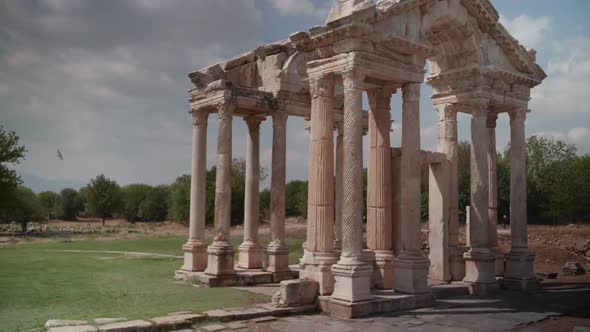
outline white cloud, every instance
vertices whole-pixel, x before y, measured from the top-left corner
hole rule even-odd
[[[505,16],[500,15],[500,23],[523,45],[528,48],[533,48],[538,47],[541,43],[545,41],[545,34],[549,29],[552,22],[551,18],[546,16],[534,17],[529,16],[526,14],[522,14],[512,19]]]
[[[548,77],[540,86],[533,89],[531,94],[532,100],[530,106],[534,113],[559,115],[590,112],[590,105],[587,101],[588,93],[588,87],[590,84],[590,37],[584,36],[578,36],[562,42],[555,43],[554,48],[556,55],[548,61],[547,70]]]
[[[575,144],[579,152],[585,154],[590,152],[590,128],[579,127],[577,128],[573,128],[566,132],[556,131],[543,131],[532,134],[538,136],[548,137],[561,140],[571,144]]]
[[[301,14],[323,18],[327,17],[328,12],[329,8],[321,7],[316,6],[311,0],[267,0],[268,3],[278,10],[280,14],[284,16],[288,15]]]

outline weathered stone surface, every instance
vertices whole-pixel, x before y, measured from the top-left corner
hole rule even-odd
[[[220,309],[216,309],[214,310],[210,310],[205,312],[205,313],[209,319],[223,321],[221,322],[228,321],[229,321],[233,319],[235,315],[232,313],[228,311]]]
[[[266,322],[275,321],[276,319],[276,317],[272,316],[266,316],[262,317],[253,319],[251,320],[256,323]]]
[[[153,324],[147,321],[141,320],[134,320],[132,321],[120,322],[103,325],[99,326],[99,331],[112,332],[136,332],[149,331],[153,325]]]
[[[307,305],[315,303],[319,289],[319,285],[317,282],[310,280],[289,280],[281,282],[280,295],[279,306],[294,306]]]
[[[83,325],[88,323],[88,321],[82,320],[57,320],[53,319],[47,321],[44,326],[46,328],[62,326]]]
[[[199,331],[210,332],[214,332],[221,331],[227,328],[225,325],[217,324],[211,324],[199,328]]]
[[[106,324],[111,323],[118,322],[126,320],[126,318],[97,318],[93,320],[95,321],[94,322],[98,324]]]
[[[156,327],[161,328],[174,328],[189,327],[192,323],[200,320],[205,318],[207,316],[196,314],[181,314],[179,315],[171,315],[160,317],[153,318],[149,319],[154,323]]]
[[[46,330],[48,332],[94,332],[99,330],[96,327],[88,325],[77,325],[75,326],[69,326],[51,327]]]
[[[565,275],[582,275],[586,273],[585,269],[584,269],[583,265],[577,262],[567,262],[563,265],[562,270],[562,274]]]

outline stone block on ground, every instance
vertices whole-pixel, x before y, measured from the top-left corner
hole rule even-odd
[[[61,320],[53,319],[47,321],[44,326],[45,329],[52,327],[66,326],[81,325],[88,324],[88,321],[84,320]]]
[[[228,311],[220,309],[216,309],[214,310],[210,310],[205,312],[205,313],[209,319],[222,321],[223,322],[230,321],[234,319],[234,314]]]
[[[46,331],[49,332],[95,332],[99,330],[96,327],[88,325],[77,325],[73,326],[68,326],[52,327],[47,329]]]
[[[287,306],[291,307],[308,305],[316,303],[319,292],[319,285],[316,281],[306,280],[287,280],[281,282],[280,293],[280,297],[277,304],[280,306]]]
[[[568,262],[563,265],[562,270],[562,274],[565,275],[584,275],[586,272],[584,268],[581,263],[575,262]]]
[[[226,326],[219,324],[211,324],[201,327],[200,327],[198,331],[208,332],[212,332],[221,331],[227,328]]]
[[[106,324],[118,322],[127,320],[125,319],[127,318],[98,318],[94,319],[94,322],[98,324]]]
[[[276,317],[272,316],[266,316],[262,317],[253,319],[251,320],[256,323],[266,322],[275,321],[276,319]]]
[[[205,318],[205,315],[191,314],[182,314],[178,315],[171,315],[159,317],[149,319],[154,323],[156,328],[178,328],[191,327],[192,323]]]
[[[129,321],[113,323],[108,324],[99,326],[99,331],[118,332],[137,332],[150,331],[153,326],[153,324],[147,321],[141,320],[135,320],[133,321]]]

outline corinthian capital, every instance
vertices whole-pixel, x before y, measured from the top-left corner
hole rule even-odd
[[[522,108],[520,109],[514,110],[509,112],[509,117],[510,115],[511,122],[516,121],[520,121],[524,122],[526,120],[527,108]]]
[[[205,126],[207,125],[209,113],[204,111],[195,111],[192,113],[193,117],[193,125],[196,126]]]
[[[273,124],[273,128],[281,127],[285,127],[287,121],[288,115],[286,111],[278,110],[277,110],[272,114]]]
[[[248,116],[243,119],[246,123],[250,132],[259,131],[261,123],[266,119],[264,117],[256,116]]]
[[[402,85],[402,96],[403,102],[414,102],[419,101],[420,97],[420,83],[407,83]]]
[[[434,106],[436,111],[439,115],[439,120],[442,121],[457,121],[457,114],[459,110],[458,106],[454,104],[438,104]]]
[[[310,77],[309,81],[310,87],[310,91],[312,98],[325,97],[333,97],[334,93],[334,79],[333,75],[329,74],[325,74],[317,77]]]
[[[229,117],[230,121],[233,116],[233,112],[235,107],[229,103],[225,102],[216,105],[217,111],[218,111],[219,121],[227,120]]]
[[[358,69],[352,68],[347,68],[342,72],[343,84],[345,90],[350,89],[358,89],[356,90],[362,89],[363,82],[364,80],[365,74]]]

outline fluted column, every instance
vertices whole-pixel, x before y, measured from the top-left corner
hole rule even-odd
[[[367,247],[375,252],[375,261],[373,273],[374,288],[383,289],[393,289],[393,262],[392,237],[392,213],[391,178],[391,160],[390,133],[391,123],[390,104],[391,94],[395,91],[380,89],[368,90],[368,97],[370,109],[369,116],[369,146],[367,202]]]
[[[511,249],[506,258],[505,284],[508,288],[519,289],[525,291],[535,289],[537,285],[534,273],[534,254],[529,251],[528,246],[527,213],[527,191],[526,186],[527,180],[526,155],[525,122],[527,109],[523,108],[510,113],[511,139],[510,151],[511,161],[510,190],[510,209]]]
[[[207,248],[208,256],[208,263],[205,273],[212,275],[227,275],[235,273],[234,266],[234,251],[230,241],[231,211],[231,189],[232,167],[232,122],[234,106],[226,103],[218,105],[218,113],[219,117],[218,128],[217,159],[215,201],[214,226],[214,236],[213,243]]]
[[[290,276],[278,274],[280,272],[289,272],[288,259],[289,249],[285,241],[285,193],[286,171],[286,145],[287,113],[281,110],[277,110],[272,114],[273,124],[272,172],[271,177],[271,241],[267,248],[267,260],[266,269],[275,273],[274,278],[275,283]]]
[[[189,240],[183,245],[184,257],[184,263],[181,269],[187,271],[193,272],[198,271],[204,271],[207,265],[207,259],[205,235],[205,206],[206,184],[206,150],[208,113],[201,111],[193,111],[193,147],[192,156],[191,179],[189,222]]]
[[[306,253],[302,260],[302,269],[299,277],[318,281],[320,287],[319,292],[323,295],[332,293],[334,285],[334,280],[331,270],[331,266],[336,260],[333,249],[334,241],[334,148],[333,135],[334,121],[333,106],[334,78],[330,73],[322,76],[309,78],[312,98],[309,172],[308,195],[308,215]]]
[[[498,245],[497,226],[497,161],[496,138],[496,125],[498,114],[494,113],[489,114],[487,119],[488,141],[489,141],[488,148],[489,189],[489,208],[488,212],[489,222],[489,241],[490,249],[495,256],[495,276],[503,276],[504,268],[504,255]]]
[[[472,117],[471,122],[471,195],[469,232],[471,249],[464,255],[466,262],[466,271],[465,282],[472,284],[471,291],[475,293],[485,293],[496,290],[498,286],[495,277],[495,257],[490,250],[489,241],[489,218],[488,214],[489,204],[489,192],[488,147],[489,143],[487,125],[488,105],[485,101],[470,105]]]
[[[363,197],[360,189],[363,185],[363,162],[362,147],[363,141],[362,104],[362,77],[354,69],[343,73],[344,97],[344,139],[343,180],[342,250],[339,262],[331,267],[335,278],[335,284],[332,298],[353,303],[371,299],[371,280],[372,266],[363,261],[362,256],[363,245],[362,240]]]
[[[404,293],[417,294],[431,292],[427,280],[429,261],[421,251],[421,217],[420,213],[421,191],[420,184],[421,180],[420,121],[420,83],[407,83],[402,86],[402,130],[401,163],[401,219],[402,242],[401,253],[394,259],[394,290]]]
[[[336,139],[336,151],[335,174],[335,233],[334,248],[336,251],[340,251],[342,247],[342,206],[343,196],[342,192],[343,188],[343,158],[344,154],[343,145],[343,123],[339,121],[336,125],[337,138]]]
[[[248,138],[246,162],[245,196],[244,207],[244,237],[243,242],[239,248],[239,254],[238,267],[246,269],[258,269],[262,268],[262,249],[258,243],[259,204],[260,160],[259,156],[260,146],[260,125],[264,118],[252,116],[244,119],[248,128]]]

